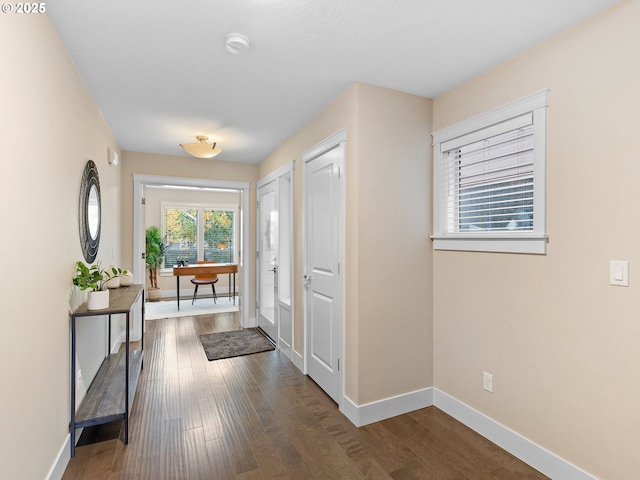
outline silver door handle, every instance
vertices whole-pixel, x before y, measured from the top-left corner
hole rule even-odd
[[[308,285],[312,282],[313,278],[312,276],[308,275],[304,275],[303,278],[303,283],[304,285]]]

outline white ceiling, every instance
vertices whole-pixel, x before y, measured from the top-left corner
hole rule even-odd
[[[256,164],[325,107],[356,80],[432,98],[614,4],[618,0],[89,0],[55,0],[47,3],[47,11],[122,149],[172,155],[187,155],[177,144],[191,142],[198,133],[218,142],[224,151],[215,159]],[[235,31],[248,36],[253,46],[242,56],[230,54],[225,48],[225,36]]]

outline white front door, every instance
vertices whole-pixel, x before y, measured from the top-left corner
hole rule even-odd
[[[342,267],[343,237],[343,181],[342,174],[345,151],[344,132],[340,132],[303,155],[304,169],[304,197],[305,243],[304,290],[305,360],[307,373],[327,394],[339,404],[342,393],[342,376],[340,362],[342,356],[344,323]]]
[[[258,256],[257,260],[258,288],[257,294],[258,298],[257,310],[258,318],[258,325],[272,340],[276,341],[278,337],[278,328],[276,303],[277,299],[278,239],[279,235],[278,222],[278,202],[277,181],[274,180],[258,189]]]

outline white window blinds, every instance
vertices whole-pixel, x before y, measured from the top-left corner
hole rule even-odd
[[[548,90],[542,90],[528,96],[432,133],[434,141],[434,231],[432,236],[435,250],[455,250],[545,254],[548,237],[546,231],[546,113],[548,105]]]
[[[528,114],[520,117],[458,139],[448,145],[449,149],[442,153],[441,179],[444,184],[441,190],[447,197],[442,199],[448,221],[445,233],[474,232],[532,231],[534,220],[534,152],[532,115]],[[459,144],[451,149],[451,144]]]

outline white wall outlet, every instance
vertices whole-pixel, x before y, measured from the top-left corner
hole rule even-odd
[[[81,369],[80,371],[79,369],[77,372],[76,387],[76,389],[79,389],[82,383],[83,378]]]
[[[489,392],[493,392],[493,375],[486,372],[483,372],[483,389]]]

